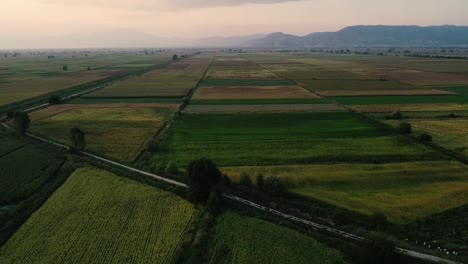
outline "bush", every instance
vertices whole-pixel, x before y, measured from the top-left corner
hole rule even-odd
[[[24,136],[26,133],[29,127],[30,123],[30,119],[28,113],[24,112],[15,112],[13,115],[13,127],[18,135],[20,136]]]
[[[361,247],[359,259],[360,259],[359,263],[368,264],[373,264],[377,263],[382,264],[398,263],[397,256],[395,250],[395,246],[394,242],[390,239],[388,235],[381,233],[376,232],[372,232],[368,234]]]
[[[424,133],[423,133],[419,135],[419,141],[422,143],[428,143],[432,142],[433,138],[430,134]]]
[[[59,104],[61,103],[61,99],[60,97],[56,95],[51,95],[53,96],[50,96],[48,100],[49,104],[54,105]]]
[[[286,188],[282,180],[277,177],[271,176],[269,177],[267,177],[264,181],[263,187],[264,191],[272,195],[279,195],[285,192]]]
[[[155,139],[151,139],[147,144],[146,147],[147,151],[151,152],[152,153],[156,153],[159,149],[159,141]]]
[[[405,122],[401,122],[398,126],[397,129],[400,134],[402,134],[407,135],[412,133],[412,127],[410,123]]]
[[[403,117],[402,113],[398,110],[396,111],[392,113],[391,112],[390,119],[397,120],[402,120],[403,118]]]
[[[262,174],[258,174],[256,180],[256,184],[258,189],[263,190],[264,184],[264,176]]]
[[[165,173],[168,174],[178,174],[179,172],[179,170],[177,166],[174,162],[170,161],[167,165],[165,169]]]
[[[9,111],[6,115],[6,118],[10,120],[13,118],[14,114],[14,112],[13,111]]]
[[[239,184],[240,184],[247,187],[252,187],[253,185],[253,184],[250,177],[247,173],[241,173],[240,178]]]

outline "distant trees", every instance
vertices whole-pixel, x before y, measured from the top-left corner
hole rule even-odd
[[[412,127],[410,123],[404,122],[402,122],[398,125],[397,130],[400,134],[407,135],[412,133]]]
[[[206,159],[198,159],[193,161],[188,165],[187,172],[187,179],[189,187],[190,192],[192,196],[196,201],[201,202],[206,202],[208,199],[212,190],[218,185],[222,182],[222,175],[220,171],[216,165],[210,160]]]
[[[178,55],[176,54],[175,53],[172,57],[173,60],[177,60],[178,59]]]
[[[80,129],[77,127],[72,127],[69,132],[70,140],[72,144],[71,149],[73,151],[81,151],[85,149],[86,145],[85,136],[85,132],[84,132]]]
[[[69,68],[68,65],[63,65],[62,68],[64,71],[68,71]]]
[[[16,133],[20,136],[24,136],[25,135],[30,124],[30,118],[27,112],[18,112],[14,112],[12,118],[13,120],[12,125]]]
[[[56,95],[53,95],[49,97],[48,100],[49,104],[54,105],[59,104],[61,103],[61,99],[60,97]]]

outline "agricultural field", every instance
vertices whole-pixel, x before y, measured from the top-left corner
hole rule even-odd
[[[320,98],[319,96],[308,91],[298,86],[220,86],[216,87],[203,87],[198,89],[192,98],[194,100],[223,100],[262,99],[303,99]]]
[[[386,128],[377,126],[354,114],[345,112],[338,113],[316,113],[236,114],[184,114],[177,119],[161,144],[162,151],[154,156],[150,162],[155,163],[174,162],[181,166],[185,166],[191,160],[195,158],[204,157],[211,159],[221,166],[262,165],[300,164],[324,162],[348,162],[357,161],[361,162],[370,161],[374,162],[420,160],[433,160],[442,159],[440,155],[429,149],[415,144],[406,139],[397,136]]]
[[[114,98],[118,97],[129,98],[144,98],[148,97],[175,98],[183,98],[190,90],[196,86],[210,64],[212,60],[204,59],[189,58],[169,65],[163,68],[154,70],[139,76],[134,77],[89,94],[84,98]]]
[[[148,140],[158,132],[175,111],[178,105],[140,104],[121,104],[114,105],[61,105],[38,111],[32,114],[32,120],[31,132],[60,142],[69,145],[69,130],[74,127],[78,127],[86,133],[87,150],[103,154],[109,157],[120,161],[131,162],[135,160],[143,149],[147,140]]]
[[[216,227],[217,233],[209,251],[209,263],[216,264],[225,264],[234,263],[238,264],[249,263],[253,260],[257,263],[276,263],[280,264],[287,263],[305,263],[310,264],[317,263],[331,263],[335,264],[342,263],[346,263],[342,255],[339,251],[325,247],[313,239],[297,232],[259,219],[249,217],[245,217],[233,212],[228,211],[222,215]]]
[[[439,213],[449,209],[458,207],[468,203],[468,171],[466,165],[453,161],[432,161],[428,162],[412,162],[377,164],[337,164],[282,166],[227,167],[222,168],[223,173],[228,175],[234,182],[239,181],[241,173],[251,176],[253,183],[258,174],[281,177],[286,184],[288,192],[309,198],[320,200],[336,206],[369,215],[383,213],[391,222],[401,224],[409,223],[433,214]]]
[[[120,263],[124,262],[143,263],[173,263],[185,234],[192,221],[195,210],[193,205],[173,194],[120,177],[108,172],[92,168],[83,168],[74,172],[69,178],[48,200],[43,206],[30,217],[27,221],[0,250],[0,258],[3,263]]]
[[[37,146],[17,137],[11,136],[8,132],[1,130],[0,135],[0,205],[3,205],[21,200],[27,197],[48,180],[55,171],[60,168],[64,160],[60,156],[43,150]]]
[[[459,151],[467,156],[468,156],[468,119],[464,118],[439,118],[435,119],[429,118],[423,118],[419,119],[408,119],[404,121],[411,123],[413,129],[416,134],[419,134],[424,132],[430,134],[433,138],[433,142],[439,145],[450,149]],[[394,121],[386,121],[395,126],[399,123]]]
[[[293,81],[284,79],[250,79],[252,80],[244,79],[240,80],[234,79],[203,79],[199,84],[200,87],[209,86],[292,86],[296,84]]]
[[[301,104],[297,102],[293,104],[277,104],[271,103],[259,102],[260,104],[236,104],[230,105],[214,104],[200,105],[202,104],[189,105],[185,108],[184,113],[197,114],[203,113],[207,114],[220,113],[286,113],[297,112],[301,113],[315,112],[341,112],[345,109],[341,107],[334,104],[310,104],[312,102],[304,102],[309,104]]]
[[[132,70],[162,64],[170,59],[167,55],[140,56],[134,55],[105,55],[93,54],[85,55],[55,54],[53,59],[48,59],[48,54],[38,55],[25,55],[24,56],[3,58],[1,60],[2,67],[0,67],[0,90],[2,94],[0,98],[0,105],[5,105],[24,100],[44,95],[53,92],[110,77],[125,74]],[[67,70],[63,70],[64,65],[67,65]],[[134,62],[140,62],[136,66]]]

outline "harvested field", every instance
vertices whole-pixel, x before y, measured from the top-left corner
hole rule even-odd
[[[459,95],[429,95],[421,96],[417,95],[409,96],[400,96],[396,95],[394,96],[364,96],[342,97],[334,97],[334,100],[341,104],[348,105],[365,105],[369,104],[376,105],[395,104],[399,105],[404,104],[468,104],[468,97]]]
[[[259,69],[261,70],[210,70],[205,77],[207,79],[280,79],[280,77],[273,73],[267,70],[263,70]]]
[[[276,74],[287,79],[298,80],[308,80],[306,79],[313,80],[347,80],[366,79],[370,78],[367,76],[354,74],[350,72],[340,71],[332,71],[326,70],[324,71],[275,71]]]
[[[104,88],[84,96],[93,98],[100,97],[126,97],[131,98],[154,97],[183,97],[188,93],[190,89],[194,88],[197,84],[210,64],[210,60],[205,60],[201,61],[188,59],[181,62],[174,63],[164,68],[151,71],[141,76],[137,76]]]
[[[244,80],[238,79],[239,80],[231,79],[203,79],[199,84],[199,86],[292,86],[296,85],[293,81],[289,80],[281,79],[277,79],[273,80],[269,79],[254,79],[248,80],[242,79]]]
[[[305,105],[308,104],[332,104],[333,102],[327,99],[323,98],[313,98],[311,99],[235,99],[213,100],[191,100],[189,105],[269,105],[290,104],[288,105],[301,104]]]
[[[298,86],[220,86],[216,87],[207,87],[199,88],[192,98],[196,100],[208,100],[231,99],[289,99],[312,98],[318,98],[320,97]]]
[[[334,104],[264,104],[262,105],[189,105],[185,108],[184,113],[196,114],[197,113],[241,113],[246,112],[257,113],[280,112],[329,112],[344,111],[344,108],[341,107]]]
[[[360,91],[341,91],[337,90],[333,91],[334,90],[322,91],[316,91],[316,93],[322,96],[397,96],[401,95],[401,96],[405,95],[409,96],[416,95],[452,95],[456,94],[451,92],[440,90],[433,89],[431,90],[382,90],[372,91],[368,90]]]

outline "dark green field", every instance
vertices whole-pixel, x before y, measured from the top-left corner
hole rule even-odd
[[[180,165],[185,165],[192,159],[204,157],[214,160],[219,166],[257,165],[303,164],[322,162],[352,161],[356,162],[373,161],[396,161],[441,159],[439,155],[406,139],[395,136],[392,132],[382,127],[377,127],[360,117],[350,113],[284,113],[277,114],[184,114],[175,122],[162,144],[162,151],[153,157],[153,162],[159,163],[172,161]]]

